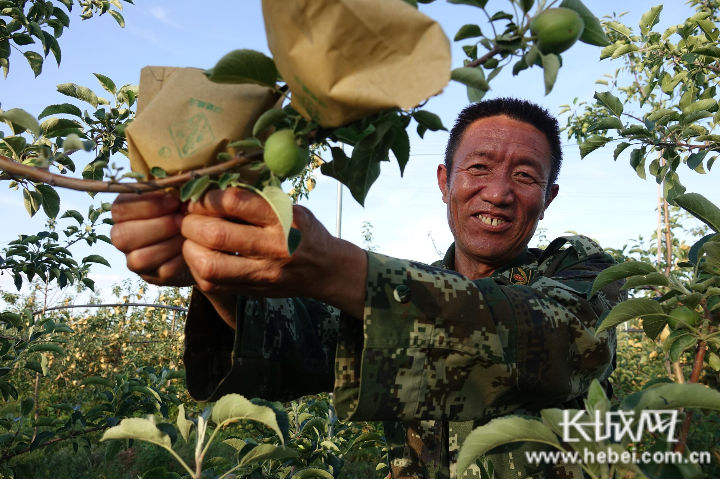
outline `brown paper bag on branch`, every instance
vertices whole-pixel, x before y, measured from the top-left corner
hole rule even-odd
[[[225,151],[229,142],[250,137],[254,123],[262,113],[273,107],[280,96],[268,88],[255,85],[231,85],[214,83],[208,80],[201,69],[148,66],[142,69],[139,87],[137,114],[135,119],[126,130],[131,169],[149,176],[151,167],[159,167],[170,174],[202,168],[217,163],[217,154]]]
[[[449,41],[438,24],[402,0],[262,0],[262,4],[268,44],[280,73],[292,92],[292,105],[298,112],[325,127],[336,127],[388,108],[413,108],[422,101],[440,92],[450,80],[451,58]]]

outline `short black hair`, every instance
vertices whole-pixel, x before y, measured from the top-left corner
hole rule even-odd
[[[551,168],[546,195],[550,192],[549,187],[557,181],[562,163],[562,154],[559,124],[556,118],[550,114],[548,110],[530,101],[507,97],[502,97],[471,104],[463,109],[458,116],[450,134],[446,149],[444,162],[447,169],[447,181],[449,182],[454,156],[461,142],[464,133],[471,124],[479,119],[503,115],[515,120],[532,125],[545,135],[550,146]]]

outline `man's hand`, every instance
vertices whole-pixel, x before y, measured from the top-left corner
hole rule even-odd
[[[139,275],[147,282],[158,285],[183,287],[193,285],[193,279],[182,255],[182,247],[184,240],[180,232],[183,215],[180,211],[181,201],[160,191],[143,194],[121,194],[114,201],[111,212],[115,224],[110,232],[113,245],[125,254],[128,268]]]
[[[298,296],[313,298],[334,306],[357,318],[363,317],[367,269],[367,255],[357,245],[332,237],[308,209],[295,205],[293,226],[301,231],[302,239],[298,249],[290,257],[282,227],[270,205],[258,195],[244,189],[230,188],[224,191],[215,190],[208,192],[199,202],[190,204],[189,213],[182,221],[181,233],[186,239],[182,251],[198,287],[204,292],[241,294],[253,296],[277,298]]]

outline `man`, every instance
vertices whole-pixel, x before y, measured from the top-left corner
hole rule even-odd
[[[189,392],[199,400],[214,400],[230,392],[284,401],[334,388],[334,403],[340,420],[384,420],[393,477],[457,477],[455,462],[461,443],[474,427],[507,413],[537,414],[541,408],[582,406],[582,397],[594,378],[606,380],[611,372],[615,348],[613,331],[594,336],[600,315],[622,299],[616,284],[587,299],[595,275],[614,262],[593,241],[579,236],[557,239],[544,251],[526,248],[540,219],[558,192],[556,181],[562,158],[557,121],[541,108],[524,100],[496,99],[471,105],[462,111],[450,135],[444,164],[438,166],[437,177],[455,241],[440,264],[434,267],[371,253],[330,235],[306,208],[294,206],[294,226],[302,231],[302,242],[292,257],[288,255],[282,231],[270,207],[259,197],[243,190],[211,191],[184,216],[178,214],[179,202],[159,195],[120,195],[113,206],[113,243],[127,254],[128,266],[150,282],[163,285],[195,285],[186,327],[186,367]],[[521,452],[544,449],[542,445],[525,443],[488,454],[497,476],[583,476],[577,465],[529,465]],[[480,470],[474,465],[465,476],[479,476]]]

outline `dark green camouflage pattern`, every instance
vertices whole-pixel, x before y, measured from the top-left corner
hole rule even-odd
[[[368,252],[367,296],[363,321],[346,316],[311,299],[238,299],[238,331],[234,336],[199,292],[194,293],[187,322],[185,359],[189,392],[198,400],[210,401],[230,392],[282,401],[333,389],[336,412],[341,420],[384,420],[392,475],[396,478],[456,478],[455,461],[461,444],[473,428],[505,414],[537,415],[541,408],[581,408],[582,396],[595,378],[605,381],[614,368],[615,330],[593,335],[601,314],[625,298],[619,284],[609,285],[591,299],[586,298],[596,274],[616,262],[593,241],[580,235],[556,239],[545,251],[530,249],[486,279],[470,280],[454,271],[454,246],[436,267]],[[520,443],[487,454],[483,468],[472,466],[463,478],[482,478],[492,472],[496,478],[578,478],[583,474],[575,465],[527,465],[523,451],[547,449],[538,444]]]

